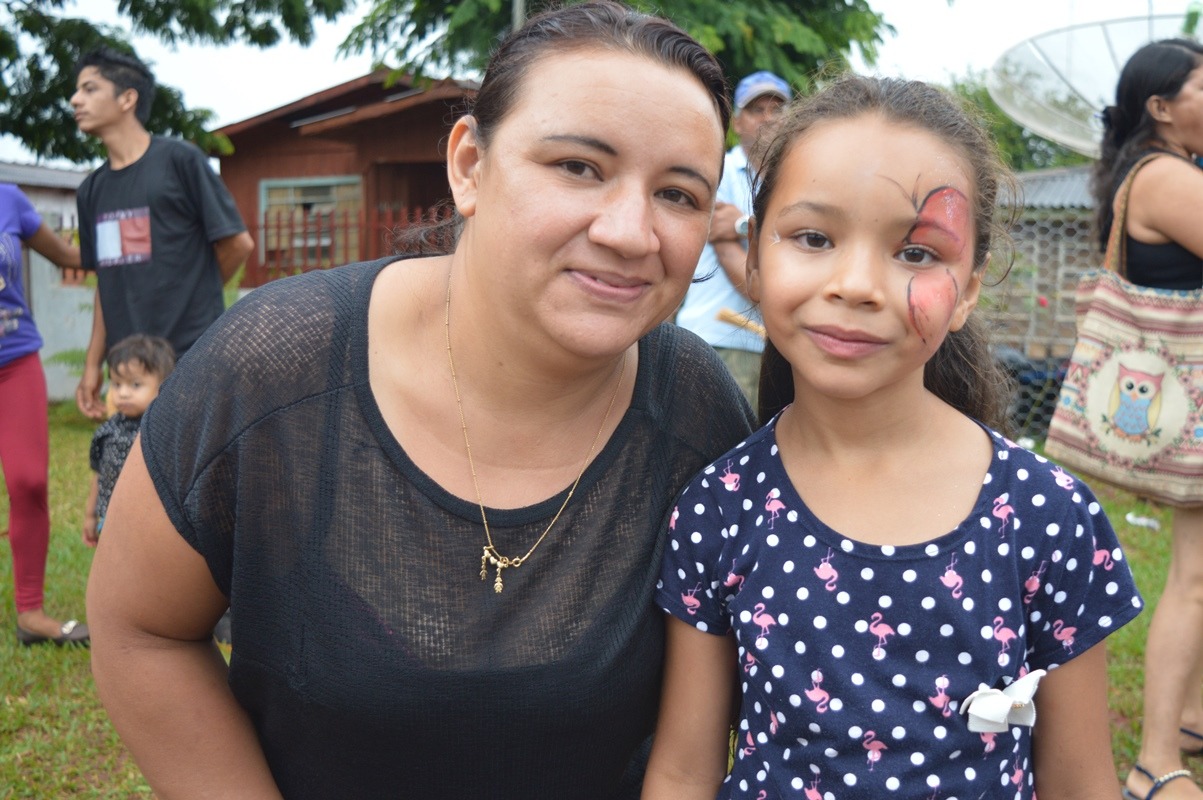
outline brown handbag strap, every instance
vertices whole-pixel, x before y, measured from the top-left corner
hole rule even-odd
[[[1117,202],[1103,263],[1104,268],[1113,271],[1122,277],[1126,277],[1126,227],[1129,196],[1137,172],[1145,165],[1164,154],[1160,153],[1152,153],[1144,156],[1137,161],[1129,171],[1116,193]]]

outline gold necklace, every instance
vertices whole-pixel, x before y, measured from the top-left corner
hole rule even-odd
[[[617,396],[625,370],[626,352],[624,351],[617,380],[600,427],[594,437],[580,470],[565,499],[551,521],[534,543],[524,555],[512,558],[501,554],[493,542],[473,460],[452,353],[449,328],[449,315],[451,292],[451,276],[449,271],[445,304],[445,330],[446,348],[466,451],[487,542],[482,551],[480,579],[485,580],[490,564],[496,568],[494,591],[499,594],[503,589],[502,570],[506,568],[517,568],[524,564],[547,536],[560,517],[576,490],[588,466],[601,435],[605,428]]]

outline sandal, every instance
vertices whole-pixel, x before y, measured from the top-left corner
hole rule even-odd
[[[1122,787],[1122,800],[1152,800],[1162,787],[1173,780],[1179,778],[1191,778],[1191,772],[1186,769],[1175,770],[1159,777],[1155,776],[1138,763],[1133,765],[1133,770],[1138,772],[1147,777],[1153,784],[1147,794],[1142,798],[1131,791],[1126,786]]]
[[[59,635],[54,637],[37,634],[17,626],[16,631],[17,638],[20,643],[27,647],[40,644],[51,643],[58,646],[79,644],[85,646],[90,645],[90,634],[87,625],[74,620],[69,620],[61,625]]]
[[[1193,730],[1184,727],[1180,727],[1180,733],[1185,736],[1198,741],[1203,742],[1203,735]],[[1203,755],[1203,744],[1198,747],[1192,748],[1181,748],[1181,752],[1190,756]]]

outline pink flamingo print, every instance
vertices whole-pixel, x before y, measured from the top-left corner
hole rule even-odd
[[[776,735],[778,728],[778,719],[776,713],[770,708],[768,709],[769,721],[769,730],[771,735]]]
[[[888,637],[895,635],[895,631],[890,625],[883,623],[883,615],[879,612],[874,612],[871,616],[871,620],[868,628],[869,632],[876,636],[878,640],[874,649],[884,649]]]
[[[819,579],[826,581],[825,588],[829,591],[833,591],[836,589],[839,573],[830,563],[833,557],[833,551],[828,547],[827,556],[822,558],[818,566],[812,569]]]
[[[1059,466],[1050,471],[1058,486],[1068,491],[1074,489],[1075,481],[1071,474],[1066,472]]]
[[[762,789],[758,794],[756,800],[767,800],[768,794],[767,796],[767,791]]]
[[[774,487],[768,494],[766,500],[765,509],[770,513],[769,522],[769,528],[773,529],[775,521],[779,516],[781,511],[787,507],[779,498],[780,491]]]
[[[1025,581],[1024,586],[1027,592],[1024,596],[1023,601],[1025,605],[1030,603],[1038,591],[1041,584],[1041,578],[1045,570],[1047,564],[1047,560],[1043,560],[1037,570]]]
[[[942,675],[934,681],[937,689],[936,695],[928,698],[934,707],[940,709],[943,717],[947,718],[951,716],[950,698],[946,691],[950,684],[947,675]]]
[[[822,800],[822,796],[818,789],[820,779],[816,776],[804,791],[805,800]]]
[[[1014,768],[1010,777],[1010,781],[1014,786],[1018,786],[1022,782],[1024,773],[1022,767],[1020,766],[1018,757],[1016,757]]]
[[[867,759],[869,766],[869,770],[873,771],[874,765],[883,758],[881,751],[889,749],[885,743],[876,739],[875,731],[869,730],[864,734],[862,744],[867,751]]]
[[[962,595],[963,580],[955,570],[956,560],[956,555],[953,553],[949,564],[940,580],[945,587],[951,589],[951,596],[955,599],[959,599]]]
[[[745,673],[750,673],[754,667],[755,667],[760,663],[750,651],[745,654],[745,662],[743,668]]]
[[[1015,631],[1003,625],[1005,619],[1001,616],[996,616],[993,621],[993,638],[1001,644],[999,655],[1001,656],[1009,650],[1011,641],[1017,638]]]
[[[825,713],[828,709],[830,696],[829,693],[821,688],[821,684],[823,680],[823,676],[821,670],[816,670],[811,673],[812,681],[812,688],[805,690],[805,694],[808,699],[815,703],[815,710],[819,713]]]
[[[995,739],[997,734],[993,732],[988,733],[983,733],[979,735],[985,746],[983,753],[983,755],[988,754],[994,750],[996,746],[996,742]]]
[[[675,530],[676,523],[678,518],[680,514],[678,506],[674,506],[671,516],[669,526],[670,530]]]
[[[745,579],[745,577],[734,572],[735,564],[734,558],[732,561],[732,567],[724,583],[725,587],[734,587],[738,586],[737,593],[741,590]]]
[[[1008,492],[994,498],[993,505],[992,515],[996,518],[1000,520],[1000,533],[1005,533],[1006,527],[1014,512],[1013,508],[1007,501],[1009,497]]]
[[[1066,651],[1072,653],[1074,641],[1074,634],[1076,634],[1076,627],[1069,626],[1065,626],[1063,620],[1057,620],[1052,623],[1054,638],[1061,642]]]
[[[746,739],[747,745],[740,750],[741,755],[745,757],[749,756],[756,752],[756,747],[751,732],[746,732]]]
[[[1105,571],[1109,571],[1113,568],[1114,564],[1111,552],[1106,549],[1095,549],[1093,553],[1093,558],[1092,562],[1094,566],[1102,566]],[[1097,540],[1092,536],[1092,546],[1097,546]]]
[[[720,480],[724,485],[727,491],[731,492],[738,491],[740,484],[740,475],[732,472],[731,460],[728,460],[725,470],[719,477]]]
[[[695,596],[703,586],[699,583],[693,589],[681,594],[681,598],[688,614],[692,615],[696,615],[697,611],[700,606],[700,600]]]
[[[767,637],[771,627],[776,625],[777,621],[770,614],[766,613],[766,607],[764,603],[757,603],[754,608],[754,612],[752,616],[752,622],[759,626],[761,630],[759,638]]]

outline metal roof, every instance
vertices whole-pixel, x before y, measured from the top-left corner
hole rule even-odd
[[[65,169],[32,164],[23,164],[0,162],[0,181],[30,187],[65,189],[75,190],[92,170],[86,168],[78,169]]]
[[[1094,209],[1094,201],[1090,191],[1090,181],[1093,164],[1079,166],[1054,168],[1024,172],[1017,175],[1023,191],[1024,206],[1029,209],[1050,209],[1067,208]]]

